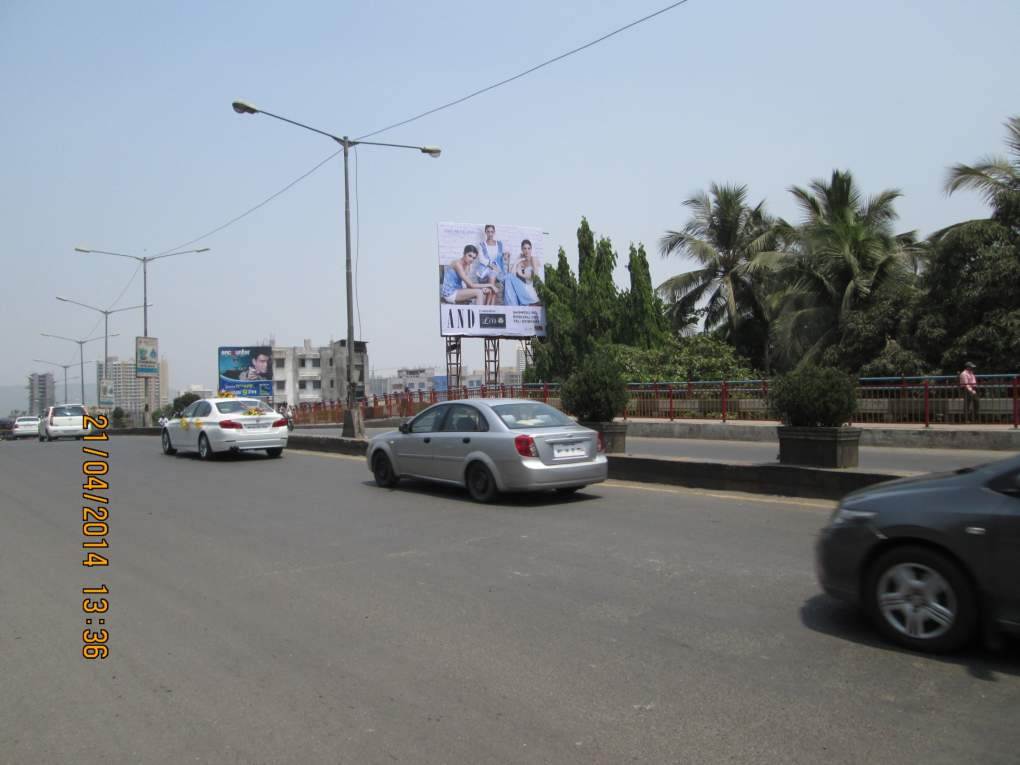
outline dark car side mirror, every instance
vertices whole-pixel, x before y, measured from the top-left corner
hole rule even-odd
[[[410,427],[409,423],[401,423],[398,427],[399,432],[406,434],[410,432]]]

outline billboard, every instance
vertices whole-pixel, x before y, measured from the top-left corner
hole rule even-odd
[[[440,327],[442,336],[525,338],[545,335],[545,309],[541,304],[534,285],[534,278],[540,275],[544,258],[544,236],[541,229],[516,225],[488,224],[439,223],[438,228]]]
[[[114,381],[107,379],[101,379],[99,382],[99,389],[98,402],[100,406],[112,406],[116,403],[114,398],[115,394]]]
[[[135,378],[154,378],[159,376],[158,338],[136,336],[135,371]]]
[[[258,397],[273,397],[273,379],[272,348],[268,346],[234,346],[218,348],[218,390],[232,393],[236,395]]]

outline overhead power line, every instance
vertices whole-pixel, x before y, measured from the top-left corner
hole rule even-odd
[[[417,115],[361,136],[354,140],[363,140],[418,120],[435,113],[460,104],[475,97],[522,78],[534,72],[598,44],[642,23],[667,12],[690,1],[680,0],[668,6],[616,29],[609,33],[578,47],[545,61],[517,74],[437,107],[428,110]]]
[[[538,64],[508,78],[416,115],[363,135],[353,140],[363,140],[416,121],[433,114],[460,104],[466,101],[522,78],[543,68],[596,45],[634,27],[687,3],[689,0],[678,1],[618,28],[594,40]],[[161,254],[192,245],[221,231],[238,222],[275,199],[315,172],[343,151],[340,149],[327,157],[278,191],[257,204],[219,226],[193,239],[162,251]]]

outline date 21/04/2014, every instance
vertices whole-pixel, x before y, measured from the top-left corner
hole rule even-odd
[[[109,566],[108,538],[110,529],[109,484],[109,451],[87,444],[82,447],[83,458],[82,467],[82,499],[93,504],[81,506],[83,566],[90,570],[97,567],[104,568]],[[81,587],[84,628],[82,632],[82,656],[87,660],[106,659],[109,655],[109,633],[105,626],[107,613],[109,609],[108,588],[105,583]],[[90,432],[83,439],[88,442],[104,442],[108,440],[108,419],[101,415],[94,416],[84,415],[83,428]]]

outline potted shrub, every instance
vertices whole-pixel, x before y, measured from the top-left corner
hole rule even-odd
[[[838,369],[806,365],[776,380],[770,388],[770,407],[773,415],[784,423],[778,429],[781,463],[833,468],[857,467],[861,429],[846,426],[856,411],[856,384],[852,378]]]
[[[626,423],[614,423],[614,418],[625,409],[628,397],[626,384],[619,364],[607,351],[597,351],[589,355],[561,387],[561,399],[564,410],[577,418],[579,423],[602,434],[607,453],[624,453],[626,444]]]

